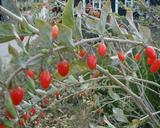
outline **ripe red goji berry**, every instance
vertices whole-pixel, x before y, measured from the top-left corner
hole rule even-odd
[[[18,122],[19,127],[20,126],[24,126],[25,124],[24,120],[22,119],[21,118]]]
[[[87,53],[86,50],[82,49],[79,51],[79,55],[82,59],[86,54]]]
[[[87,64],[90,70],[91,69],[92,70],[96,68],[97,60],[96,56],[92,54],[90,54],[89,56],[88,54],[87,60]]]
[[[119,60],[123,62],[125,60],[125,56],[124,53],[120,52],[117,53],[118,55]]]
[[[59,91],[57,90],[55,90],[54,95],[55,97],[59,97],[60,95]]]
[[[65,60],[63,60],[57,64],[58,72],[60,75],[64,77],[65,76],[69,73],[69,62],[68,61],[64,59]]]
[[[15,105],[19,105],[22,101],[24,97],[24,89],[20,87],[19,87],[12,89],[10,92],[10,96],[13,104]]]
[[[52,28],[51,33],[52,39],[57,39],[57,38],[59,35],[59,29],[57,25],[54,25]]]
[[[141,57],[141,53],[137,53],[134,57],[135,62],[136,61],[140,61]]]
[[[50,99],[46,98],[43,100],[43,104],[45,105],[48,105],[49,104],[49,100]]]
[[[145,49],[145,50],[147,57],[152,58],[150,59],[154,59],[158,57],[157,56],[156,52],[153,47],[149,46],[148,45]]]
[[[97,50],[99,55],[103,57],[106,56],[107,53],[107,49],[106,45],[102,42],[103,43],[99,43],[98,48]]]
[[[30,69],[29,68],[26,72],[27,76],[33,79],[35,78],[34,70]]]
[[[95,70],[94,72],[93,70],[93,78],[98,78],[100,75],[100,71],[99,70]]]
[[[157,58],[149,58],[148,56],[147,60],[147,64],[150,65],[154,63],[156,59]]]
[[[36,114],[36,109],[34,108],[30,108],[29,111],[30,115],[33,116]]]
[[[97,108],[96,111],[98,113],[103,113],[103,109],[101,108]]]
[[[155,73],[159,70],[160,66],[160,59],[156,59],[158,60],[154,60],[156,61],[151,65],[150,70],[152,73]]]
[[[23,117],[24,121],[26,121],[30,119],[30,115],[28,113],[24,113],[26,114],[23,114],[22,119]]]
[[[41,87],[43,88],[41,89],[46,89],[44,90],[48,89],[51,83],[51,75],[49,71],[47,70],[45,70],[41,72],[40,75],[40,79],[39,77]]]
[[[24,39],[24,36],[20,36],[21,41],[25,40]]]

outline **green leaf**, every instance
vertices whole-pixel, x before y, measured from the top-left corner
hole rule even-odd
[[[28,80],[26,85],[28,89],[32,91],[35,90],[36,85],[35,84],[34,80],[29,77],[28,76]]]
[[[62,15],[62,23],[67,26],[71,28],[75,27],[74,26],[74,21],[75,23],[74,18],[74,0],[68,0],[68,1],[64,9],[64,11]]]
[[[113,114],[116,120],[121,122],[128,123],[128,120],[125,116],[122,109],[118,108],[112,108]]]
[[[94,26],[97,26],[98,21],[93,19],[91,19],[87,17],[85,17],[84,20],[86,25],[89,30],[96,30],[96,27]]]
[[[112,13],[110,16],[111,16],[111,24],[112,32],[114,36],[118,36],[122,38],[123,36],[124,38],[124,33],[123,32],[120,28],[117,21],[115,14]]]
[[[107,124],[109,128],[117,128],[112,124],[111,124],[105,115],[104,115],[103,119],[106,124]]]
[[[73,45],[72,33],[72,29],[63,24],[59,24],[58,27],[59,25],[60,34],[57,40],[57,41],[67,47],[72,47]]]
[[[50,86],[52,87],[47,91],[47,95],[53,95],[56,89],[54,86]]]
[[[11,24],[7,23],[1,23],[0,26],[0,43],[2,43],[12,40],[16,38],[13,32],[13,28]]]
[[[76,74],[84,72],[88,70],[88,67],[85,61],[80,61],[76,60],[72,62],[70,66],[70,70],[71,68],[70,73],[71,74]]]
[[[14,57],[18,57],[19,53],[18,52],[12,45],[8,44],[8,52]]]
[[[35,22],[35,26],[39,29],[40,33],[40,37],[39,35],[41,41],[45,43],[51,41],[51,27],[48,23],[41,19],[36,19]]]
[[[6,107],[13,116],[13,117],[17,117],[17,114],[15,108],[12,103],[10,96],[6,96],[5,101],[5,105]]]
[[[76,40],[82,39],[83,38],[82,33],[82,27],[81,23],[82,17],[78,15],[76,19],[75,26],[73,30],[73,38]]]
[[[107,13],[103,11],[101,11],[101,17],[99,22],[97,23],[96,28],[99,34],[103,35],[105,31],[105,26],[107,17]]]
[[[13,122],[15,121],[10,120],[6,120],[4,122],[3,120],[3,124],[6,126],[8,127],[6,128],[13,128],[15,123]]]
[[[65,78],[64,82],[70,84],[78,83],[78,80],[72,75],[71,75],[66,79]]]
[[[110,88],[108,89],[109,95],[109,96],[113,98],[114,100],[118,100],[120,97],[118,94],[113,92],[112,88]]]

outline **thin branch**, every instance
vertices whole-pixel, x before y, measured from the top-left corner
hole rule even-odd
[[[2,6],[0,4],[0,9],[1,11],[9,16],[19,22],[23,22],[23,18],[20,17],[16,15]]]
[[[1,11],[9,16],[15,20],[21,23],[25,21],[24,20],[23,18],[16,15],[7,9],[0,5],[0,11]],[[30,29],[31,30],[37,34],[39,34],[39,30],[27,22],[27,24]]]
[[[100,37],[95,37],[97,38],[84,39],[81,40],[75,43],[74,46],[76,46],[84,44],[90,42],[95,42],[100,41],[104,38]]]
[[[152,114],[152,112],[148,109],[150,108],[147,108],[143,102],[143,100],[138,96],[134,93],[126,86],[120,81],[117,79],[111,74],[110,74],[108,70],[106,70],[100,66],[98,65],[96,66],[97,70],[98,70],[104,74],[104,75],[108,76],[111,80],[117,84],[123,89],[127,92],[127,94],[131,96],[131,97],[137,105],[138,106],[140,106],[142,110],[143,107],[143,110],[147,113],[154,124],[158,127],[160,127],[160,125],[158,121],[156,119]]]
[[[146,116],[140,119],[141,122],[147,119],[148,117],[149,119],[149,115]],[[160,111],[159,111],[152,113],[152,115],[156,115],[160,113]]]

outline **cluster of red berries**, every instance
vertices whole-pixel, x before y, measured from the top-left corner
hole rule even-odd
[[[145,49],[146,54],[147,58],[147,62],[150,66],[150,71],[153,73],[155,73],[159,70],[160,66],[160,60],[157,56],[157,54],[154,48],[150,46],[147,46]]]
[[[92,54],[88,54],[90,55],[87,55],[87,64],[90,70],[91,69],[92,70],[96,68],[97,60],[97,59],[96,55]],[[98,45],[97,52],[99,56],[104,57],[106,56],[108,51],[107,47],[104,42],[100,42]],[[119,60],[123,62],[126,58],[125,57],[124,53],[122,52],[117,52]],[[79,53],[80,58],[83,58],[86,54],[87,52],[83,49],[81,49]]]

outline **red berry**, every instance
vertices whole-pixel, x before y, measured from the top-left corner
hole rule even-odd
[[[141,53],[137,53],[134,57],[135,62],[136,61],[140,61],[141,57]]]
[[[99,55],[103,57],[106,56],[107,53],[107,49],[106,45],[102,42],[103,43],[99,43],[98,48],[97,50]]]
[[[101,108],[97,108],[96,111],[98,113],[103,113],[103,109]]]
[[[87,53],[86,50],[82,49],[79,51],[79,55],[82,59],[86,54]]]
[[[22,101],[24,97],[24,89],[20,87],[19,87],[12,89],[10,92],[10,96],[13,104],[15,105],[19,105]]]
[[[40,115],[43,119],[43,116],[45,118],[46,117],[46,113],[45,112],[41,112]]]
[[[159,70],[160,66],[160,59],[156,59],[158,60],[154,60],[156,61],[151,65],[150,70],[152,73],[155,73]]]
[[[154,59],[158,57],[157,56],[156,52],[153,47],[149,46],[145,48],[146,53],[147,57]]]
[[[24,39],[24,36],[20,36],[21,41],[25,40]]]
[[[57,89],[54,93],[55,98],[56,97],[59,97],[60,95],[59,91]]]
[[[100,75],[100,71],[99,70],[95,70],[94,72],[93,70],[93,78],[98,78]]]
[[[24,126],[25,124],[24,120],[22,119],[21,118],[18,122],[19,127],[20,126]]]
[[[91,70],[96,68],[97,60],[96,56],[92,54],[90,54],[89,56],[88,54],[87,60],[87,64],[88,66]]]
[[[40,122],[39,118],[38,120],[37,118],[34,122],[34,125],[38,125]]]
[[[34,108],[30,108],[29,111],[30,115],[33,116],[36,114],[36,109]]]
[[[57,38],[59,34],[59,29],[57,25],[54,25],[52,28],[51,32],[52,38],[53,39],[57,39]]]
[[[28,113],[24,113],[26,114],[23,114],[22,118],[25,120],[23,121],[25,121],[29,120],[30,116]]]
[[[43,105],[48,105],[49,101],[48,97],[47,99],[46,97],[43,102],[45,104]]]
[[[7,128],[7,127],[0,122],[0,128]]]
[[[62,77],[63,75],[63,77],[67,75],[69,71],[69,62],[68,61],[64,59],[63,61],[62,59],[62,61],[58,63],[57,68],[58,68],[58,72]]]
[[[122,52],[118,52],[118,56],[119,60],[123,62],[125,60],[125,56]]]
[[[150,65],[154,63],[156,59],[156,58],[151,59],[153,58],[147,58],[147,62],[149,66]]]
[[[7,114],[8,118],[13,119],[15,118],[10,112],[7,108],[6,110],[6,116]]]
[[[35,78],[35,75],[33,70],[32,69],[28,69],[26,72],[27,76],[33,79]]]
[[[47,70],[45,70],[41,72],[40,75],[40,84],[43,89],[48,89],[51,83],[51,75],[49,71]]]
[[[85,91],[81,91],[79,94],[80,97],[85,96],[83,97],[87,96],[87,95]]]

